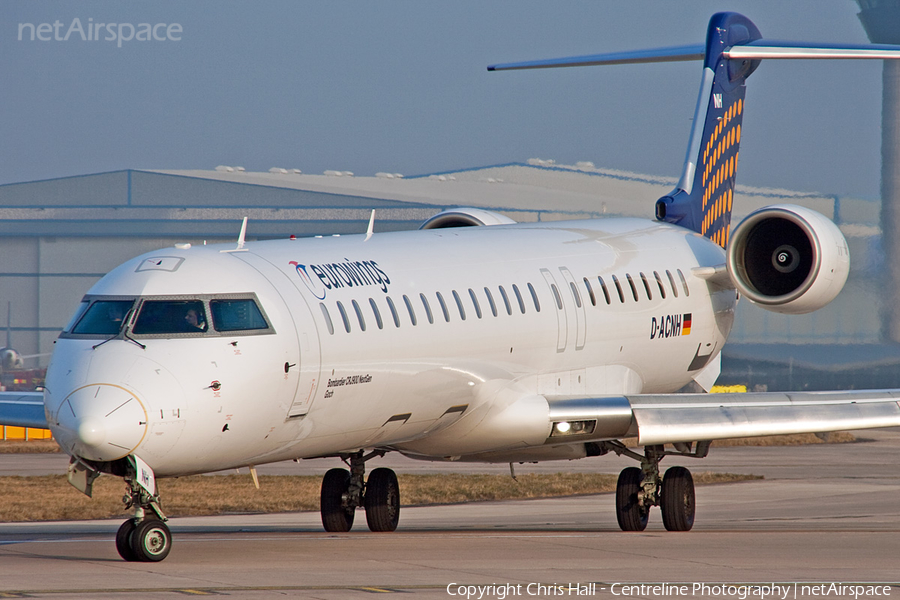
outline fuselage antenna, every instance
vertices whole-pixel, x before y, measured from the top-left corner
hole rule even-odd
[[[375,209],[373,209],[371,213],[368,225],[366,234],[365,241],[368,241],[372,236],[374,232],[374,227]]]
[[[247,225],[248,221],[248,217],[245,216],[243,219],[241,229],[240,231],[236,249],[239,250],[243,249],[245,242],[245,238]]]

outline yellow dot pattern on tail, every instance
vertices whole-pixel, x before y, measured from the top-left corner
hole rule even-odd
[[[733,194],[741,130],[743,99],[738,99],[725,110],[724,114],[708,134],[701,153],[702,183],[703,188],[701,233],[723,247],[727,245],[730,232],[730,217],[733,201]]]

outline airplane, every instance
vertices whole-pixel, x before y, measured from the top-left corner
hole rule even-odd
[[[6,347],[0,347],[0,375],[25,369],[25,361],[31,359],[49,356],[49,354],[42,354],[22,355],[19,351],[12,347],[11,308],[11,302],[8,302],[6,336]]]
[[[727,11],[713,16],[703,45],[494,65],[490,70],[691,60],[703,60],[701,83],[683,172],[673,192],[656,201],[653,219],[615,218],[521,224],[485,209],[461,208],[442,211],[414,231],[375,233],[372,219],[365,235],[246,242],[246,218],[236,244],[192,246],[185,243],[145,254],[116,267],[89,290],[56,342],[43,393],[0,397],[0,423],[48,427],[69,457],[68,481],[88,496],[100,473],[123,478],[128,489],[124,505],[134,513],[116,532],[116,549],[126,561],[161,561],[173,546],[157,483],[161,479],[264,464],[281,460],[330,457],[349,466],[329,469],[321,485],[321,519],[327,532],[349,531],[360,506],[372,531],[394,531],[400,518],[400,492],[394,471],[377,467],[366,476],[366,463],[389,452],[429,461],[534,462],[619,454],[638,461],[619,474],[615,502],[617,521],[623,531],[644,531],[652,508],[659,507],[666,530],[687,532],[694,524],[695,492],[690,470],[678,465],[660,473],[663,458],[698,459],[708,455],[711,439],[900,426],[900,390],[807,393],[706,394],[719,375],[721,350],[729,336],[740,297],[775,312],[798,314],[822,308],[841,291],[850,269],[847,242],[834,222],[809,209],[785,204],[758,209],[730,230],[746,81],[764,59],[805,58],[900,59],[900,46],[840,46],[766,41],[748,18]],[[634,437],[642,452],[622,443]]]
[[[12,347],[11,338],[11,302],[8,302],[7,313],[6,340],[6,346],[0,349],[0,373],[23,369],[24,367],[24,357]]]

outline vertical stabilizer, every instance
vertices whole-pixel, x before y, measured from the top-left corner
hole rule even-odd
[[[683,172],[673,192],[656,202],[656,218],[696,231],[724,247],[729,241],[731,216],[744,108],[745,81],[764,59],[900,59],[900,45],[870,44],[811,44],[804,42],[763,40],[758,28],[743,15],[731,11],[714,14],[709,23],[705,46],[693,45],[497,64],[487,67],[492,71],[703,60],[701,84]]]
[[[685,164],[681,177],[674,191],[656,202],[656,215],[659,220],[675,223],[698,232],[724,247],[728,241],[744,104],[745,80],[757,67],[760,61],[746,58],[727,58],[723,53],[735,45],[743,45],[761,38],[760,32],[750,20],[738,13],[717,13],[710,21],[707,35],[702,79]]]

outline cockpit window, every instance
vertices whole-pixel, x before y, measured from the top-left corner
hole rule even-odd
[[[87,300],[83,300],[79,305],[79,306],[67,325],[63,330],[65,332],[70,332],[73,328],[79,321],[91,303]]]
[[[253,299],[232,299],[218,300],[214,299],[209,301],[214,325],[216,331],[238,331],[267,329],[269,326]]]
[[[199,300],[145,300],[141,306],[140,311],[132,329],[133,333],[137,335],[171,334],[180,333],[201,333],[206,332],[208,328],[204,303]]]
[[[60,336],[65,338],[112,339],[118,336],[145,338],[179,338],[253,336],[274,334],[275,330],[264,308],[254,292],[240,293],[132,297],[86,295],[70,323]]]
[[[95,301],[84,313],[71,330],[71,334],[113,336],[119,333],[125,319],[134,302],[133,299],[127,300],[103,300]]]

